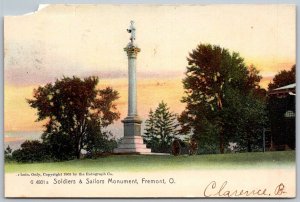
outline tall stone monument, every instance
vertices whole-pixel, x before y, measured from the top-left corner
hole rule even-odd
[[[137,55],[140,51],[140,50],[135,43],[135,33],[136,29],[132,20],[131,25],[127,31],[131,34],[130,38],[130,42],[128,44],[124,49],[126,51],[128,58],[128,114],[126,118],[122,121],[124,125],[124,136],[121,142],[118,146],[119,147],[113,151],[116,153],[125,153],[144,154],[151,153],[151,149],[146,148],[146,146],[143,142],[143,139],[141,135],[141,125],[142,121],[139,117],[137,113],[137,93],[136,84],[137,86],[136,79],[136,63]]]

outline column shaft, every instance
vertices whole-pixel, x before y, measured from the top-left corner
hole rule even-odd
[[[128,57],[128,84],[129,82],[128,89],[128,116],[137,116],[137,96],[136,73],[136,57],[132,55],[131,55],[129,56]]]

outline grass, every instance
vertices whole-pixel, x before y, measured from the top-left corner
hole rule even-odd
[[[44,172],[48,171],[53,172],[66,172],[107,171],[129,171],[133,172],[144,171],[178,170],[201,169],[238,169],[242,168],[245,169],[268,168],[295,167],[295,151],[283,151],[281,152],[271,152],[261,153],[263,152],[249,153],[223,154],[206,155],[184,156],[166,156],[144,155],[113,155],[96,159],[90,159],[74,160],[62,162],[32,163],[27,163],[5,162],[5,173],[20,172]]]

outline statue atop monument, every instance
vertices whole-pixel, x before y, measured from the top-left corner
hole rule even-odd
[[[135,35],[136,29],[134,25],[134,21],[130,21],[131,25],[130,26],[128,30],[127,28],[127,32],[131,34],[130,39],[132,46],[134,43],[134,42],[136,39]]]

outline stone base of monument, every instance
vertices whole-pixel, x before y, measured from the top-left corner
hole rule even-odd
[[[121,121],[124,123],[124,136],[119,145],[118,144],[118,148],[114,149],[114,153],[119,154],[151,154],[151,149],[147,148],[145,143],[144,145],[143,140],[143,139],[141,135],[141,126],[142,120],[136,115],[132,116],[129,116],[125,118],[125,119]]]
[[[151,149],[145,147],[147,146],[143,143],[143,138],[140,136],[124,136],[124,137],[121,141],[121,142],[118,146],[118,148],[114,149],[114,153],[121,154],[151,154]]]

